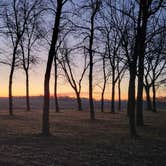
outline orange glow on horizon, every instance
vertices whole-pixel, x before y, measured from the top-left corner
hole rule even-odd
[[[71,92],[65,92],[63,93],[58,93],[58,97],[67,97],[76,98],[75,93]],[[101,98],[101,93],[99,92],[94,92],[93,97],[95,100],[100,100]],[[24,92],[22,93],[16,93],[12,96],[15,97],[25,97],[25,93]],[[81,94],[81,98],[88,98],[88,94],[89,96],[88,92],[82,92]],[[31,93],[30,97],[41,96],[43,96],[43,94],[37,93],[39,94],[35,93],[37,94],[34,93],[34,94]],[[5,93],[1,93],[0,96],[0,97],[4,97],[6,98],[8,97],[7,93],[3,92]],[[105,94],[105,100],[111,100],[110,95],[111,94],[106,95],[108,94]],[[128,97],[123,95],[121,98],[122,100],[126,100],[127,98]],[[50,96],[52,97],[54,96],[51,92]],[[116,100],[118,100],[117,96],[115,99]]]

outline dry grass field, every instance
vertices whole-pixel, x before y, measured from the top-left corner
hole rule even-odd
[[[157,113],[145,112],[145,127],[137,129],[140,137],[136,139],[131,139],[129,134],[128,125],[128,120],[125,112],[123,112],[112,114],[108,112],[104,113],[96,112],[96,121],[89,121],[89,114],[87,111],[81,112],[70,110],[65,110],[60,113],[55,113],[51,110],[50,117],[50,124],[52,136],[48,137],[44,137],[40,135],[41,127],[41,122],[42,112],[39,110],[34,110],[30,112],[21,111],[16,109],[14,117],[9,117],[7,112],[3,111],[0,112],[0,166],[166,166],[166,111],[160,111]]]

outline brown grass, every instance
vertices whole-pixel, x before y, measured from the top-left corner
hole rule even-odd
[[[82,112],[72,111],[64,111],[60,113],[55,113],[52,111],[50,115],[50,123],[52,136],[48,137],[49,138],[43,137],[38,133],[41,131],[41,122],[42,112],[34,110],[30,112],[20,111],[16,111],[13,117],[8,116],[6,111],[1,111],[0,116],[0,166],[79,166],[120,166],[118,165],[127,166],[162,166],[166,165],[166,111],[161,111],[155,114],[150,112],[145,112],[145,126],[142,128],[138,128],[139,138],[135,140],[131,139],[129,135],[128,124],[128,120],[125,112],[117,113],[113,114],[109,113],[96,113],[96,121],[89,121],[89,113],[86,111]]]

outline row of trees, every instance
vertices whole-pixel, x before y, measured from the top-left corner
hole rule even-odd
[[[43,122],[42,133],[49,136],[49,121],[50,79],[53,63],[54,65],[54,74],[55,82],[54,87],[55,107],[57,112],[59,112],[59,107],[57,94],[58,84],[58,77],[59,69],[61,69],[74,92],[76,96],[78,105],[78,110],[82,111],[81,92],[83,80],[88,73],[89,91],[89,101],[90,119],[95,120],[95,113],[93,100],[94,78],[97,67],[100,69],[98,74],[102,76],[97,84],[101,89],[101,111],[104,112],[104,95],[106,90],[106,86],[111,82],[111,105],[110,112],[115,113],[115,87],[118,86],[119,105],[117,109],[121,110],[121,88],[122,80],[126,74],[129,78],[128,101],[127,113],[128,111],[131,135],[136,136],[136,124],[140,126],[144,125],[143,118],[143,89],[145,89],[147,101],[147,109],[156,111],[156,88],[163,83],[165,83],[164,75],[166,67],[166,17],[165,13],[166,7],[164,0],[155,1],[157,0],[104,0],[78,0],[80,1],[64,0],[49,1],[41,0],[11,0],[1,2],[1,36],[9,39],[12,45],[12,55],[9,62],[3,59],[0,62],[6,64],[10,64],[9,89],[9,110],[11,115],[13,114],[12,89],[12,83],[14,70],[21,67],[25,71],[26,81],[27,110],[30,110],[29,97],[29,69],[31,65],[38,63],[38,57],[36,56],[43,45],[41,47],[41,42],[48,43],[49,51],[44,81],[44,91]],[[150,89],[152,89],[153,95],[153,102],[151,102]],[[79,65],[79,74],[75,74],[78,67]],[[136,122],[135,119],[135,109],[136,111]]]

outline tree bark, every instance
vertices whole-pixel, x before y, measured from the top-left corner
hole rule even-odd
[[[43,108],[42,123],[42,134],[46,136],[49,136],[50,134],[49,117],[49,113],[50,95],[49,86],[51,70],[54,56],[56,56],[55,53],[55,47],[58,39],[59,29],[60,20],[61,16],[61,12],[63,4],[64,3],[60,0],[58,0],[57,3],[57,11],[56,13],[54,26],[52,38],[50,49],[48,57],[46,70],[45,74],[44,85],[44,104]]]
[[[155,83],[152,84],[153,98],[153,107],[152,111],[155,112],[157,112],[156,105],[156,92]]]
[[[81,99],[80,94],[78,91],[76,94],[78,107],[78,111],[82,111],[83,110],[82,107],[82,103]]]
[[[106,84],[104,81],[104,85],[102,90],[101,99],[101,112],[104,112],[104,96]]]
[[[138,80],[138,84],[137,99],[137,105],[136,118],[136,122],[137,126],[142,126],[144,125],[143,118],[143,85],[144,69],[144,55],[140,55],[139,58],[139,71]]]
[[[140,47],[139,48],[137,51],[138,51],[138,56],[139,60],[138,65],[138,83],[137,100],[137,117],[136,115],[137,122],[137,126],[142,126],[144,125],[143,116],[143,88],[144,70],[144,61],[145,53],[146,43],[145,45],[146,37],[146,32],[147,28],[148,16],[149,5],[143,1],[140,2],[141,7],[140,10],[141,10],[142,20],[142,25],[140,27],[139,36],[139,42],[141,43],[138,43]]]
[[[128,106],[129,118],[130,130],[131,136],[135,137],[136,136],[136,132],[135,119],[135,79],[136,75],[135,72],[131,71],[133,70],[131,69],[136,70],[134,65],[130,70],[129,86],[128,102]]]
[[[121,79],[119,77],[118,84],[118,111],[121,111]]]
[[[94,105],[93,100],[93,48],[94,32],[94,21],[95,17],[97,10],[95,13],[94,11],[91,17],[91,27],[90,31],[89,44],[89,61],[90,59],[89,66],[89,97],[90,113],[90,119],[93,120],[95,119]]]
[[[150,87],[149,86],[145,86],[146,98],[146,102],[147,106],[146,107],[148,108],[145,108],[149,111],[152,110],[152,105],[150,95]]]
[[[12,62],[11,67],[9,78],[9,115],[11,115],[12,117],[13,113],[13,103],[12,88],[12,84],[14,71],[15,67],[16,53],[19,41],[19,39],[17,39],[13,52]]]
[[[104,95],[106,87],[107,78],[105,77],[107,77],[106,74],[105,59],[105,55],[104,54],[103,61],[103,71],[104,81],[101,95],[101,112],[104,112]]]
[[[111,113],[115,113],[115,85],[114,78],[113,76],[112,85],[112,93],[111,106]]]
[[[57,92],[57,77],[58,79],[57,70],[57,64],[56,57],[54,57],[54,71],[55,73],[54,72],[55,76],[54,80],[55,78],[54,82],[55,80],[54,85],[54,93],[55,107],[55,111],[58,112],[59,112],[59,106]]]
[[[26,77],[26,107],[27,111],[30,111],[30,105],[29,92],[29,75],[28,70],[25,71]]]
[[[13,102],[12,89],[12,83],[14,70],[14,66],[12,66],[11,69],[9,79],[9,115],[11,115],[12,117],[13,113]]]

